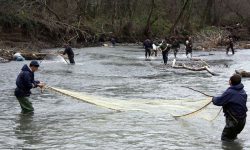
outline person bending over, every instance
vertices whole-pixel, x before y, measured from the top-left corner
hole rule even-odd
[[[33,60],[34,61],[31,61],[29,66],[25,64],[22,68],[16,80],[16,88],[14,93],[16,97],[19,102],[20,106],[22,110],[22,113],[26,113],[33,112],[34,110],[34,109],[31,102],[29,101],[29,97],[31,93],[30,89],[38,87],[43,88],[44,88],[45,84],[39,81],[34,80],[34,72],[36,72],[38,70],[39,64],[37,61]]]

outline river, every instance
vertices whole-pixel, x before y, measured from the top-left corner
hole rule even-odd
[[[37,89],[32,90],[31,100],[36,112],[32,115],[24,115],[20,113],[20,106],[13,93],[15,86],[15,80],[22,66],[30,61],[18,62],[13,61],[9,63],[0,64],[0,129],[0,149],[90,149],[102,149],[108,150],[112,149],[131,150],[151,149],[186,150],[218,150],[237,150],[250,149],[250,126],[248,117],[245,128],[234,143],[224,143],[220,142],[220,136],[225,124],[223,112],[213,121],[205,120],[203,115],[177,119],[173,118],[172,114],[181,114],[195,109],[187,108],[197,105],[197,109],[201,104],[196,102],[207,98],[203,95],[181,86],[189,86],[211,95],[221,94],[228,86],[228,79],[233,74],[235,69],[250,70],[250,50],[238,50],[234,56],[228,56],[223,52],[194,52],[194,56],[206,60],[213,71],[220,75],[212,76],[207,71],[197,72],[171,68],[164,65],[160,55],[150,61],[144,61],[144,50],[138,47],[117,47],[98,47],[74,49],[76,65],[67,65],[62,59],[46,60],[42,61],[39,71],[35,73],[35,78],[45,82],[51,86],[86,94],[96,98],[104,98],[111,103],[125,102],[121,105],[138,106],[141,110],[116,111],[83,102],[61,94],[47,90],[43,94]],[[211,106],[210,110],[205,111],[205,115],[215,116],[220,108]],[[250,90],[250,80],[246,78],[242,81],[246,90],[248,94]],[[186,59],[183,51],[178,55],[178,59]],[[173,60],[173,53],[168,56]]]

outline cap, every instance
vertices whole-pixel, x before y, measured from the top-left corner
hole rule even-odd
[[[30,67],[31,66],[39,67],[40,66],[38,62],[36,60],[32,60],[30,63]]]

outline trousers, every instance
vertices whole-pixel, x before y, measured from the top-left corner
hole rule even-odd
[[[34,109],[31,102],[30,102],[28,97],[16,97],[18,100],[21,107],[23,113],[33,112],[34,110]]]
[[[240,119],[238,119],[228,116],[226,118],[226,124],[222,132],[221,139],[221,140],[226,141],[232,141],[236,139],[238,134],[243,130],[246,122],[246,118]]]

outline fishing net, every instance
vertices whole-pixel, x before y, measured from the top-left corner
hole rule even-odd
[[[199,117],[208,120],[212,120],[217,116],[218,112],[218,108],[217,108],[209,103],[210,101],[211,103],[211,98],[209,98],[201,100],[159,100],[155,99],[149,100],[135,99],[123,100],[111,98],[107,98],[98,96],[88,95],[87,93],[71,91],[63,89],[48,86],[47,89],[73,98],[88,103],[99,106],[105,108],[117,111],[142,111],[148,113],[166,113],[178,118],[197,117]],[[197,110],[201,108],[203,108],[201,110],[197,111]],[[205,107],[203,106],[208,105]]]
[[[58,54],[50,54],[48,53],[44,58],[43,60],[46,60],[47,63],[51,62],[49,61],[58,62],[62,62],[66,64],[67,64],[67,62],[64,57]]]

